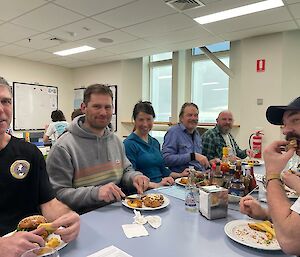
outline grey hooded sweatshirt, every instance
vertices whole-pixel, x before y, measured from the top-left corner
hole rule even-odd
[[[137,175],[142,175],[142,173],[135,171],[129,161],[126,157],[123,144],[117,136],[106,127],[103,137],[99,137],[82,126],[85,116],[79,116],[73,120],[65,133],[58,139],[56,143],[51,149],[47,159],[47,170],[53,187],[56,192],[58,199],[67,205],[72,209],[80,213],[103,206],[108,203],[98,200],[98,192],[100,187],[110,182],[117,184],[121,184],[127,189],[132,188],[132,178]]]

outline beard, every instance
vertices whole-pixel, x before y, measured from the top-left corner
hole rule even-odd
[[[289,145],[286,146],[288,150],[291,147],[295,148],[296,152],[296,154],[300,156],[300,135],[294,132],[289,132],[291,133],[288,133],[285,137],[286,140],[290,142]],[[294,142],[292,143],[296,145],[288,146],[290,145],[293,140]]]
[[[219,126],[219,131],[220,129],[221,134],[227,134],[231,131],[231,127],[227,126],[221,126],[223,127]]]

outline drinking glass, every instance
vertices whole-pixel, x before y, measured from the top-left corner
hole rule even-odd
[[[43,257],[41,256],[50,257],[59,257],[59,254],[57,250],[53,248],[45,247],[38,247],[27,251],[20,256],[23,257],[38,257],[36,256]]]

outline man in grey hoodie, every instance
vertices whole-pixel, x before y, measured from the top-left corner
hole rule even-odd
[[[149,179],[141,173],[133,169],[125,154],[123,143],[108,127],[112,117],[113,105],[113,97],[112,92],[107,86],[99,84],[95,84],[88,87],[84,93],[84,100],[81,106],[81,109],[85,115],[76,117],[67,129],[67,131],[58,139],[56,144],[52,148],[47,158],[47,168],[52,185],[57,194],[57,198],[74,210],[81,213],[100,207],[114,201],[118,201],[125,196],[121,187],[129,191],[134,186],[139,194],[148,189]]]

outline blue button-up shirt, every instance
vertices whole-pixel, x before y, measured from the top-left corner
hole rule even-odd
[[[202,144],[201,137],[197,130],[194,131],[193,134],[188,133],[184,125],[180,123],[170,128],[167,132],[164,138],[164,144],[163,142],[162,152],[165,163],[165,165],[169,167],[171,171],[178,172],[182,172],[186,168],[190,166],[194,166],[196,170],[204,170],[203,166],[196,160],[192,161],[191,158],[191,153],[198,153],[202,154]]]

